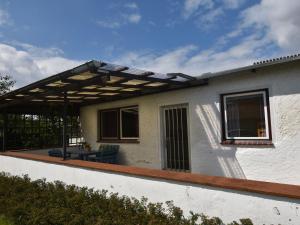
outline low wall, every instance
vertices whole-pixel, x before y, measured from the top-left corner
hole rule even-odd
[[[87,162],[76,160],[61,161],[61,159],[54,159],[50,157],[33,155],[18,153],[6,153],[0,155],[0,171],[8,172],[12,175],[21,176],[27,174],[33,179],[45,178],[49,181],[59,180],[69,184],[74,184],[80,186],[86,186],[90,188],[103,189],[123,195],[134,197],[139,199],[143,196],[147,198],[152,202],[162,202],[173,200],[175,205],[183,209],[186,215],[191,211],[205,214],[211,216],[217,216],[227,222],[241,218],[251,218],[255,224],[272,224],[293,225],[300,224],[300,186],[289,185],[233,179],[224,178],[154,170]],[[232,187],[221,188],[227,184],[224,179],[230,181]],[[248,191],[242,191],[242,186],[248,182]],[[266,189],[257,187],[265,185]],[[274,187],[274,190],[267,190]]]

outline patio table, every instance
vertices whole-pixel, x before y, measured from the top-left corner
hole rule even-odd
[[[77,155],[78,157],[78,159],[83,160],[87,160],[87,157],[91,155],[96,155],[96,151],[88,151],[75,149],[73,150],[68,150],[67,153],[69,153],[71,155]]]

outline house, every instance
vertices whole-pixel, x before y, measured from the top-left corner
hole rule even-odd
[[[98,149],[100,144],[118,144],[120,148],[120,164],[141,167],[197,173],[209,175],[294,184],[300,185],[300,55],[259,62],[249,66],[215,73],[208,73],[195,77],[179,73],[162,74],[125,67],[97,61],[90,61],[80,66],[36,82],[1,96],[0,101],[0,109],[3,114],[11,113],[36,114],[51,108],[63,112],[63,119],[69,112],[78,112],[80,119],[83,138],[94,149]],[[66,125],[63,121],[64,133],[64,149],[66,149]],[[6,142],[4,131],[3,146]]]

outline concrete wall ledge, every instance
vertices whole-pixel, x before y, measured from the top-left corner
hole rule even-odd
[[[232,190],[243,191],[281,197],[285,197],[295,199],[300,199],[300,186],[287,184],[276,183],[248,180],[229,178],[187,173],[143,168],[108,164],[78,160],[63,160],[60,158],[51,157],[40,155],[14,151],[0,153],[0,156],[6,156],[49,163],[62,165],[72,167],[77,167],[79,168],[110,172],[141,177],[146,177],[171,181],[201,185]]]

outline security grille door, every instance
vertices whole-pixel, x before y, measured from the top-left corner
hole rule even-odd
[[[176,106],[163,107],[163,127],[164,135],[163,139],[164,151],[164,165],[165,169],[168,169],[182,171],[186,171],[190,170],[189,159],[189,148],[188,137],[187,114],[187,106],[181,105]]]

